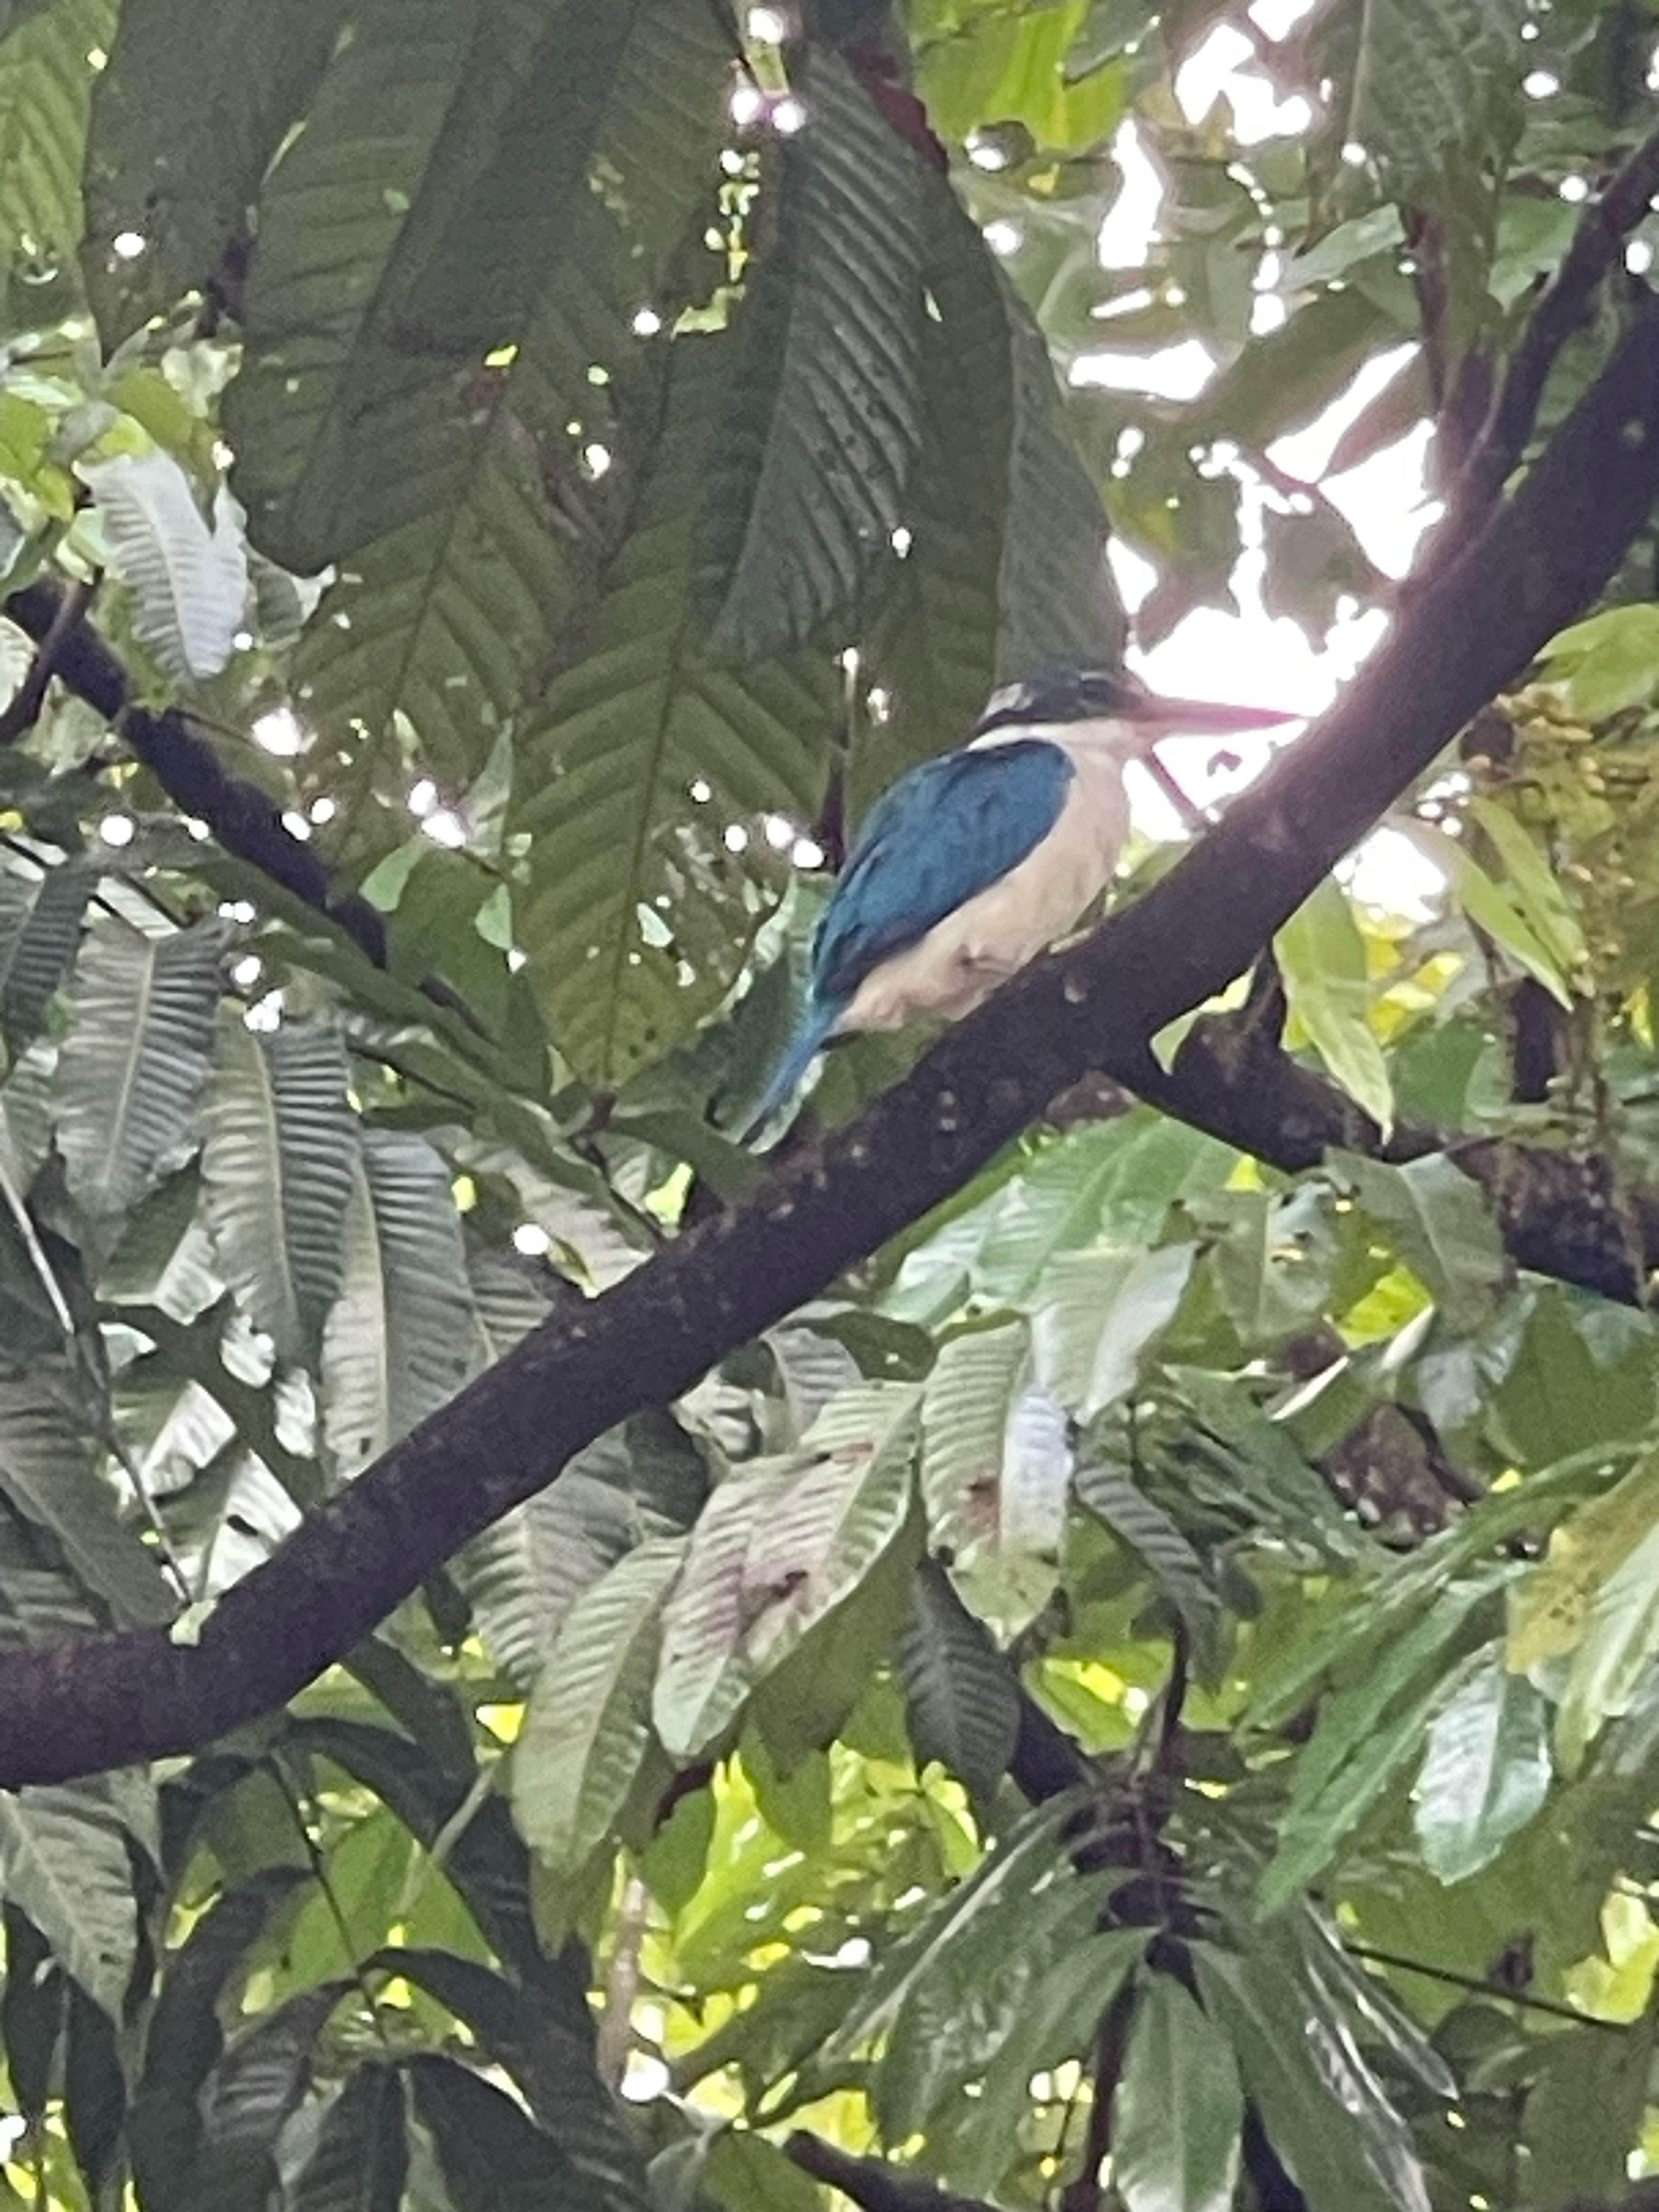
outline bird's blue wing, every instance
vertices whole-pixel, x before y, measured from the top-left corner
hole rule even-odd
[[[969,899],[1001,878],[1034,850],[1057,820],[1075,770],[1064,750],[1043,739],[1031,738],[976,750],[962,750],[924,763],[897,781],[869,811],[814,939],[812,995],[818,1006],[843,1006],[879,962],[917,940]]]

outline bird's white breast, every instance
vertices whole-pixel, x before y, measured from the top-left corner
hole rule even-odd
[[[898,1028],[923,1015],[957,1019],[978,1006],[997,986],[1073,927],[1111,881],[1128,829],[1128,808],[1119,759],[1111,745],[1073,741],[1057,732],[1076,769],[1052,830],[1022,862],[867,975],[836,1026],[839,1031]]]

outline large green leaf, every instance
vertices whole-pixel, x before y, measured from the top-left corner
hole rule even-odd
[[[82,232],[81,167],[95,69],[94,56],[107,47],[116,21],[114,0],[52,0],[52,4],[31,14],[0,41],[0,250],[45,263],[74,256]]]
[[[702,1460],[684,1431],[665,1413],[637,1417],[577,1455],[558,1478],[471,1544],[454,1564],[487,1648],[519,1686],[528,1691],[559,1638],[567,1616],[581,1595],[642,1540],[689,1529],[707,1493],[708,1476]]]
[[[1108,526],[1100,493],[1084,465],[1066,420],[1065,404],[1045,343],[1034,320],[1010,291],[1006,299],[1012,337],[1014,428],[1000,592],[1002,611],[1000,661],[1004,672],[1020,675],[1057,656],[1111,665],[1121,659],[1127,637],[1127,621],[1107,558]]]
[[[106,68],[94,94],[85,176],[88,234],[82,260],[101,333],[111,346],[213,275],[227,244],[242,229],[266,165],[321,74],[343,14],[343,0],[297,0],[278,10],[246,0],[124,0]],[[112,254],[112,242],[125,233],[144,240],[143,252]]]
[[[445,2057],[419,2057],[408,2063],[416,2112],[431,2132],[455,2212],[542,2212],[556,2204],[561,2212],[606,2212],[606,2200],[594,2182],[579,2170],[552,2138],[538,2129],[513,2100],[470,2070]]]
[[[1000,568],[1014,407],[1010,328],[1012,301],[980,231],[942,182],[929,190],[924,280],[933,310],[922,326],[922,442],[904,502],[905,551],[890,555],[876,571],[868,595],[875,617],[866,648],[871,675],[890,696],[887,716],[861,732],[851,769],[853,811],[861,812],[879,787],[915,761],[959,744],[981,709],[998,673]]]
[[[988,1806],[1012,1757],[1020,1721],[1019,1688],[1012,1664],[997,1651],[986,1628],[963,1606],[941,1567],[925,1560],[918,1570],[911,1610],[896,1645],[895,1664],[905,1701],[907,1726],[919,1771],[935,1759],[962,1783],[977,1808]]]
[[[861,579],[884,552],[903,515],[903,495],[921,439],[921,252],[925,169],[838,56],[815,51],[799,87],[807,120],[781,147],[777,200],[759,268],[738,316],[740,356],[724,422],[711,459],[704,528],[711,654],[744,665],[816,635],[828,618],[850,606]]]
[[[51,1532],[83,1588],[105,1601],[123,1624],[155,1623],[169,1617],[177,1603],[153,1553],[120,1515],[117,1493],[98,1472],[95,1443],[86,1419],[77,1418],[66,1395],[68,1384],[39,1361],[27,1373],[0,1378],[0,1491],[29,1522]],[[17,1596],[33,1583],[28,1575]]]
[[[1393,194],[1405,199],[1441,183],[1460,156],[1474,150],[1493,132],[1518,119],[1522,25],[1529,15],[1523,0],[1339,0],[1322,13],[1316,50],[1318,66],[1334,80],[1333,132],[1339,145],[1359,148],[1377,164]]]
[[[9,855],[9,865],[0,878],[0,1016],[9,1037],[19,1045],[28,1043],[43,1028],[50,1000],[70,973],[79,948],[82,921],[101,872],[95,864],[76,859],[23,871]]]
[[[1334,1078],[1387,1133],[1393,1119],[1392,1085],[1380,1042],[1370,1024],[1370,994],[1364,942],[1346,897],[1334,879],[1328,878],[1277,934],[1273,943],[1288,1006]]]
[[[309,2158],[284,2195],[294,2212],[398,2212],[408,2162],[404,2091],[400,2076],[392,2066],[371,2063],[361,2064],[328,2107]]]
[[[1037,1382],[1079,1419],[1088,1421],[1132,1389],[1147,1348],[1172,1319],[1182,1299],[1197,1252],[1190,1244],[1173,1244],[1146,1251],[1099,1250],[1070,1252],[1055,1256],[1038,1291],[1032,1316],[1032,1341]]]
[[[1024,1322],[955,1336],[943,1346],[923,1392],[921,1480],[931,1543],[951,1561],[951,1577],[972,1611],[1009,1634],[1024,1629],[1047,1602],[1056,1583],[1073,1462],[1064,1412],[1034,1378],[1030,1335]]]
[[[203,1168],[207,1219],[220,1268],[250,1320],[272,1338],[280,1358],[296,1362],[313,1356],[343,1278],[343,1237],[358,1154],[358,1128],[347,1099],[348,1068],[341,1036],[322,1023],[286,1023],[268,1037],[256,1036],[232,1012],[222,1017],[214,1080],[205,1114]]]
[[[458,1391],[480,1363],[482,1351],[448,1173],[440,1156],[421,1137],[378,1129],[365,1129],[344,1224],[343,1284],[324,1331],[323,1368],[325,1432],[337,1473],[353,1475]]]
[[[179,686],[215,676],[225,667],[246,616],[249,586],[246,553],[234,503],[221,491],[210,520],[204,519],[185,469],[171,454],[156,450],[80,463],[78,473],[89,488],[104,530],[111,571],[131,594],[132,628],[163,675]]]
[[[1551,1776],[1547,1710],[1540,1694],[1525,1677],[1508,1671],[1499,1654],[1470,1678],[1430,1724],[1426,1753],[1413,1792],[1416,1832],[1426,1864],[1445,1882],[1465,1879],[1494,1857],[1510,1836],[1526,1826],[1547,1796]]]
[[[650,1742],[652,1690],[660,1640],[663,1601],[684,1557],[683,1540],[659,1540],[641,1545],[576,1600],[538,1675],[514,1754],[512,1796],[517,1824],[533,1850],[556,1870],[574,1873],[605,1838],[623,1805]]]
[[[121,2018],[139,1937],[128,1838],[106,1785],[95,1780],[55,1788],[33,1788],[0,1794],[0,1892],[29,1918],[67,1974],[113,2019]]]
[[[195,1141],[198,1099],[209,1070],[224,931],[217,922],[204,921],[158,939],[112,916],[103,916],[89,930],[70,994],[70,1027],[59,1059],[53,1087],[58,1133],[71,1194],[91,1215],[123,1213],[187,1152]]]
[[[1213,1673],[1220,1650],[1221,1607],[1199,1554],[1171,1516],[1134,1480],[1129,1470],[1107,1456],[1097,1443],[1080,1462],[1074,1478],[1078,1501],[1137,1553],[1187,1628],[1200,1675]]]
[[[310,629],[298,673],[312,712],[338,736],[362,727],[377,741],[398,712],[409,716],[430,765],[453,785],[476,775],[592,582],[604,504],[637,456],[616,450],[611,387],[634,371],[633,308],[711,182],[725,58],[714,20],[663,0],[536,8],[515,5],[447,10],[417,40],[406,8],[364,10],[324,81],[306,131],[266,185],[249,299],[250,361],[228,403],[256,541],[292,566],[349,556]],[[387,74],[405,78],[410,127],[392,164],[378,136]],[[585,445],[623,465],[603,488],[583,479]],[[635,262],[623,225],[654,229]],[[590,171],[608,179],[609,208],[590,191]]]
[[[1490,1199],[1485,1190],[1446,1154],[1432,1154],[1397,1167],[1357,1154],[1335,1154],[1336,1170],[1353,1188],[1363,1207],[1394,1239],[1401,1256],[1419,1276],[1455,1328],[1470,1332],[1492,1319],[1511,1269]]]
[[[185,2203],[200,2212],[262,2212],[270,2203],[276,2177],[276,2148],[285,2124],[300,2102],[311,2071],[314,2045],[332,2009],[352,1984],[337,1980],[305,1991],[260,2016],[230,2044],[202,2086],[202,2124],[197,2162]]]
[[[574,1946],[528,1984],[453,1954],[400,1946],[381,1953],[375,1963],[415,1983],[465,2023],[478,2044],[518,2086],[535,2120],[618,2212],[643,2212],[648,2200],[641,2150],[597,2068],[593,2015],[589,2009],[586,1959]]]
[[[202,2121],[198,2092],[225,2048],[218,2008],[226,1985],[242,1972],[273,1911],[306,1876],[292,1866],[268,1866],[204,1912],[170,1956],[149,2026],[143,2068],[131,2102],[128,2134],[138,2197],[147,2212],[176,2201],[199,2143]]]
[[[1238,2173],[1243,2100],[1229,2039],[1182,1985],[1166,1972],[1147,1974],[1139,1984],[1129,2043],[1113,2107],[1112,2179],[1129,2212],[1230,2212]]]
[[[587,656],[554,687],[526,744],[519,826],[532,833],[529,888],[517,924],[558,1048],[588,1079],[612,1085],[676,1043],[731,988],[779,874],[750,822],[769,810],[810,821],[819,802],[828,739],[839,712],[829,659],[803,653],[732,672],[699,665],[696,653],[694,530],[714,425],[727,390],[730,340],[704,336],[674,342],[662,437],[629,536],[611,568]]]
[[[1231,2044],[1246,2093],[1256,2106],[1273,2149],[1310,2206],[1341,2212],[1429,2212],[1430,2197],[1408,2128],[1357,2048],[1351,2022],[1317,1994],[1266,1942],[1256,1942],[1242,1959],[1226,1958],[1206,1946],[1195,1951],[1200,1997]]]

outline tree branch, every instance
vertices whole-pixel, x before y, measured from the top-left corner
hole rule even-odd
[[[47,1781],[193,1748],[289,1698],[341,1656],[461,1544],[551,1479],[571,1454],[632,1412],[682,1393],[720,1358],[823,1291],[840,1273],[955,1190],[1085,1068],[1102,1068],[1139,1088],[1156,1081],[1149,1039],[1224,988],[1415,775],[1606,582],[1659,497],[1659,304],[1644,293],[1625,337],[1534,467],[1476,538],[1401,609],[1391,637],[1322,721],[1235,802],[1225,821],[1143,898],[1068,953],[1037,963],[929,1054],[908,1079],[767,1180],[748,1202],[677,1240],[596,1301],[562,1310],[307,1521],[277,1553],[223,1596],[192,1644],[142,1629],[14,1651],[0,1661],[0,1786]]]
[[[50,653],[49,672],[103,715],[181,811],[206,821],[223,850],[251,864],[298,899],[337,925],[379,966],[386,965],[386,927],[379,910],[356,893],[338,890],[321,855],[285,827],[280,805],[257,785],[228,771],[211,743],[196,732],[178,707],[155,712],[137,702],[121,659],[82,618],[75,587],[43,577],[5,598],[3,615]]]

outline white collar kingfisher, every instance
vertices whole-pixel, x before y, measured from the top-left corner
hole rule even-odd
[[[920,1017],[958,1019],[1078,922],[1112,880],[1130,823],[1122,766],[1172,732],[1228,733],[1279,726],[1293,717],[1271,710],[1158,696],[1128,672],[1069,665],[1054,665],[994,693],[964,746],[912,768],[884,793],[863,822],[814,938],[808,999],[800,1023],[750,1125],[757,1128],[791,1095],[817,1052],[835,1037],[864,1030],[898,1028]]]

